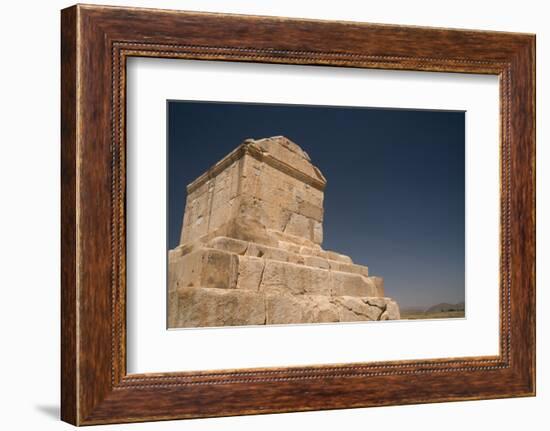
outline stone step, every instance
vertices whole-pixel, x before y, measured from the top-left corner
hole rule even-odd
[[[303,264],[285,261],[276,253],[267,250],[263,253],[258,252],[252,242],[242,254],[211,248],[201,248],[181,256],[171,258],[169,264],[169,290],[174,290],[180,287],[197,287],[262,291],[278,293],[288,293],[296,295],[311,294],[329,296],[348,296],[369,297],[384,296],[383,278],[372,277],[353,272],[342,271],[341,269],[348,269],[348,265],[330,265],[324,269],[305,259]]]
[[[221,289],[197,287],[185,287],[171,293],[169,299],[173,313],[170,314],[169,327],[207,327],[253,325],[346,322],[388,320],[395,320],[400,318],[398,305],[391,298],[378,297],[364,297],[309,295],[301,295],[297,296],[263,291],[258,292],[236,289]]]
[[[206,247],[243,255],[259,257],[280,261],[314,266],[325,269],[331,269],[360,274],[365,276],[369,275],[367,266],[354,264],[348,256],[318,248],[305,247],[280,241],[280,248],[273,247],[253,242],[249,242],[226,237],[215,237],[207,242]],[[184,255],[198,248],[187,245],[176,248],[171,252],[170,257],[175,257]]]
[[[310,262],[322,268],[331,266],[335,267],[339,265],[348,272],[355,272],[363,275],[368,276],[368,266],[355,264],[350,257],[342,254],[316,247],[307,246],[285,241],[279,241],[279,247],[274,247],[262,244],[240,240],[223,236],[218,236],[205,241],[207,247],[232,252],[237,254],[258,255],[264,255],[274,260],[286,261],[296,263],[304,263],[305,257],[310,258]],[[169,251],[169,257],[170,259],[185,255],[201,246],[201,243],[187,243]]]

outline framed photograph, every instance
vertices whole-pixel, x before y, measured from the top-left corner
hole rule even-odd
[[[81,5],[62,10],[62,156],[62,420],[82,425],[528,396],[535,395],[535,35],[523,34]]]

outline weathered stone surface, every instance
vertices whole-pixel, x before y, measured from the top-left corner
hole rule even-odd
[[[371,305],[366,298],[355,297],[351,296],[338,296],[333,299],[334,303],[340,305],[339,310],[339,320],[344,322],[370,320],[379,320],[384,310],[374,305]]]
[[[299,254],[300,252],[301,246],[297,244],[289,242],[284,241],[280,241],[278,242],[279,248],[292,253]]]
[[[378,292],[376,286],[369,277],[365,277],[359,274],[336,271],[330,271],[330,278],[329,282],[332,296],[372,296],[370,297],[378,296]]]
[[[223,326],[258,325],[265,325],[265,310],[264,295],[244,290],[233,290],[210,288],[180,288],[177,292],[177,312],[171,318],[172,327],[200,327]]]
[[[189,287],[191,288],[180,288],[170,294],[169,312],[169,327],[199,327],[310,323],[345,322],[398,319],[399,315],[395,302],[388,298],[351,297],[347,296],[335,297],[320,295],[294,295],[286,293],[260,292],[245,290],[233,290]]]
[[[377,296],[384,297],[385,295],[384,284],[384,280],[382,277],[374,276],[369,276],[368,278],[373,282],[376,287],[377,292]]]
[[[246,255],[256,257],[273,260],[284,262],[289,261],[289,253],[284,250],[277,248],[254,243],[250,243],[248,249],[247,247]]]
[[[339,322],[339,307],[330,301],[330,297],[324,296],[299,296],[284,294],[276,294],[268,293],[266,296],[266,324],[273,324],[311,323],[324,322]]]
[[[327,270],[330,269],[330,265],[328,260],[317,256],[304,256],[303,259],[303,264],[309,266]]]
[[[226,237],[215,237],[207,243],[208,247],[216,249],[230,252],[235,253],[239,255],[243,255],[247,251],[249,244],[248,242]]]
[[[326,179],[304,151],[296,144],[284,137],[246,141],[187,186],[187,198],[180,245],[169,252],[168,285],[168,318],[170,327],[280,324],[399,319],[399,308],[395,301],[385,297],[383,278],[370,276],[367,266],[355,264],[349,256],[321,248],[323,233],[323,204]]]
[[[344,263],[340,261],[331,260],[327,258],[329,265],[330,269],[337,271],[358,274],[367,277],[369,276],[368,269],[366,266],[349,263]]]
[[[323,240],[323,231],[321,222],[314,220],[313,219],[312,224],[312,241],[317,244],[321,244]]]
[[[285,163],[313,177],[317,177],[321,180],[325,180],[320,173],[310,162],[309,156],[296,144],[284,137],[273,137],[257,140],[252,142],[258,146],[264,153],[270,155],[276,159],[285,161]]]
[[[181,287],[194,287],[217,288],[230,289],[236,287],[238,271],[238,256],[234,254],[218,250],[205,248],[185,255],[173,261],[169,262],[169,290],[173,290]]]
[[[256,291],[259,291],[260,285],[263,277],[266,260],[258,257],[239,256],[237,282],[236,287],[240,289],[244,289]]]
[[[383,298],[387,300],[386,305],[386,307],[380,318],[380,320],[396,320],[400,319],[400,313],[398,305],[396,302],[388,298]]]
[[[263,291],[296,295],[313,294],[330,296],[330,275],[329,271],[291,263],[267,260],[259,289]]]

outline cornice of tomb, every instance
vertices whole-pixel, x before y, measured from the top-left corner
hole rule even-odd
[[[209,180],[215,177],[234,162],[240,159],[245,155],[249,155],[259,161],[263,162],[276,169],[318,190],[323,191],[326,185],[326,180],[319,170],[312,164],[313,169],[318,177],[314,177],[302,171],[267,152],[255,145],[256,141],[251,139],[247,139],[241,144],[188,185],[187,186],[187,194],[191,193]],[[283,139],[292,142],[285,137],[279,137],[267,138],[276,141]]]

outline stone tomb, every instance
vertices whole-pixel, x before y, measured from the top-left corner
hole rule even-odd
[[[286,324],[400,319],[398,303],[384,296],[383,278],[369,275],[367,266],[355,264],[349,256],[323,249],[323,202],[326,179],[302,149],[287,138],[281,136],[255,140],[247,140],[187,186],[187,196],[180,245],[169,252],[168,281],[168,324],[170,328],[248,325]]]

